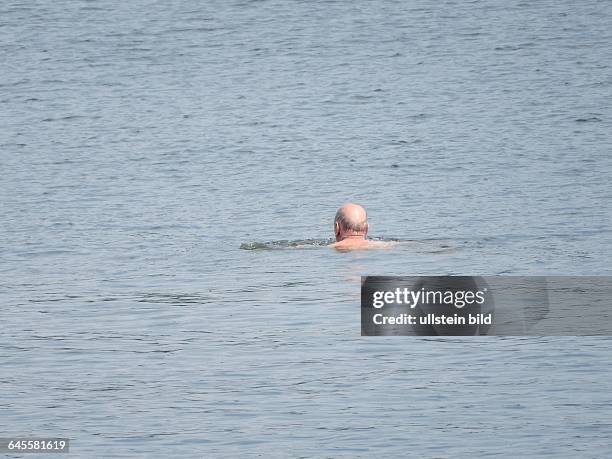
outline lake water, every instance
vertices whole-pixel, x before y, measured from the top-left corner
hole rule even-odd
[[[609,275],[612,240],[612,71],[612,3],[599,1],[473,2],[96,1],[43,1],[4,1],[0,6],[0,257],[0,436],[68,436],[75,457],[373,457],[611,457],[612,341],[604,338],[360,338],[359,275],[469,274]],[[415,241],[391,251],[337,253],[324,247],[244,250],[242,244],[331,238],[335,208],[352,199],[369,209],[371,236]]]

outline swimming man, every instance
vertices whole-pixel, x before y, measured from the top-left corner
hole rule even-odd
[[[374,248],[381,248],[390,245],[379,241],[370,241],[366,239],[368,231],[367,213],[363,207],[357,204],[349,203],[341,207],[337,212],[335,217],[334,228],[336,242],[329,246],[341,251],[360,250]]]

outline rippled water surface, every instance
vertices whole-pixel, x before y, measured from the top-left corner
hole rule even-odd
[[[590,338],[484,338],[474,339],[360,338],[359,275],[475,274],[610,275],[612,176],[612,5],[601,1],[475,2],[128,1],[5,1],[0,3],[0,256],[0,435],[69,436],[75,457],[212,457],[372,457],[610,457],[612,434],[610,340]],[[321,245],[331,237],[335,208],[351,199],[368,207],[372,237],[410,241],[392,250],[340,254]]]

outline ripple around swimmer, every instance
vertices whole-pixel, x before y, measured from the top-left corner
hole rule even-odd
[[[301,248],[320,247],[327,246],[335,241],[332,239],[303,239],[301,240],[284,240],[261,242],[257,242],[243,243],[240,245],[240,249],[245,250],[268,250],[292,248]]]
[[[241,243],[240,249],[252,251],[261,250],[269,250],[299,248],[327,247],[336,241],[330,238],[328,239],[311,239],[289,240],[280,240],[274,241]],[[376,237],[368,239],[374,241],[391,242],[398,243],[398,245],[405,246],[409,245],[414,247],[417,251],[421,251],[429,253],[439,253],[457,250],[447,242],[434,240],[420,241],[390,237]]]

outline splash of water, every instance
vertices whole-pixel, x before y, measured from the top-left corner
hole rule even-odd
[[[311,239],[289,240],[282,240],[262,242],[255,242],[243,243],[240,245],[240,249],[245,250],[269,250],[293,248],[302,248],[325,247],[336,241],[330,238],[331,239]],[[391,242],[405,243],[416,242],[411,240],[403,240],[399,238],[377,237],[373,237],[368,240],[376,241]]]
[[[240,245],[240,249],[245,250],[268,250],[292,248],[324,247],[334,242],[334,239],[302,239],[300,240],[284,240],[261,242],[257,242],[243,243]]]

